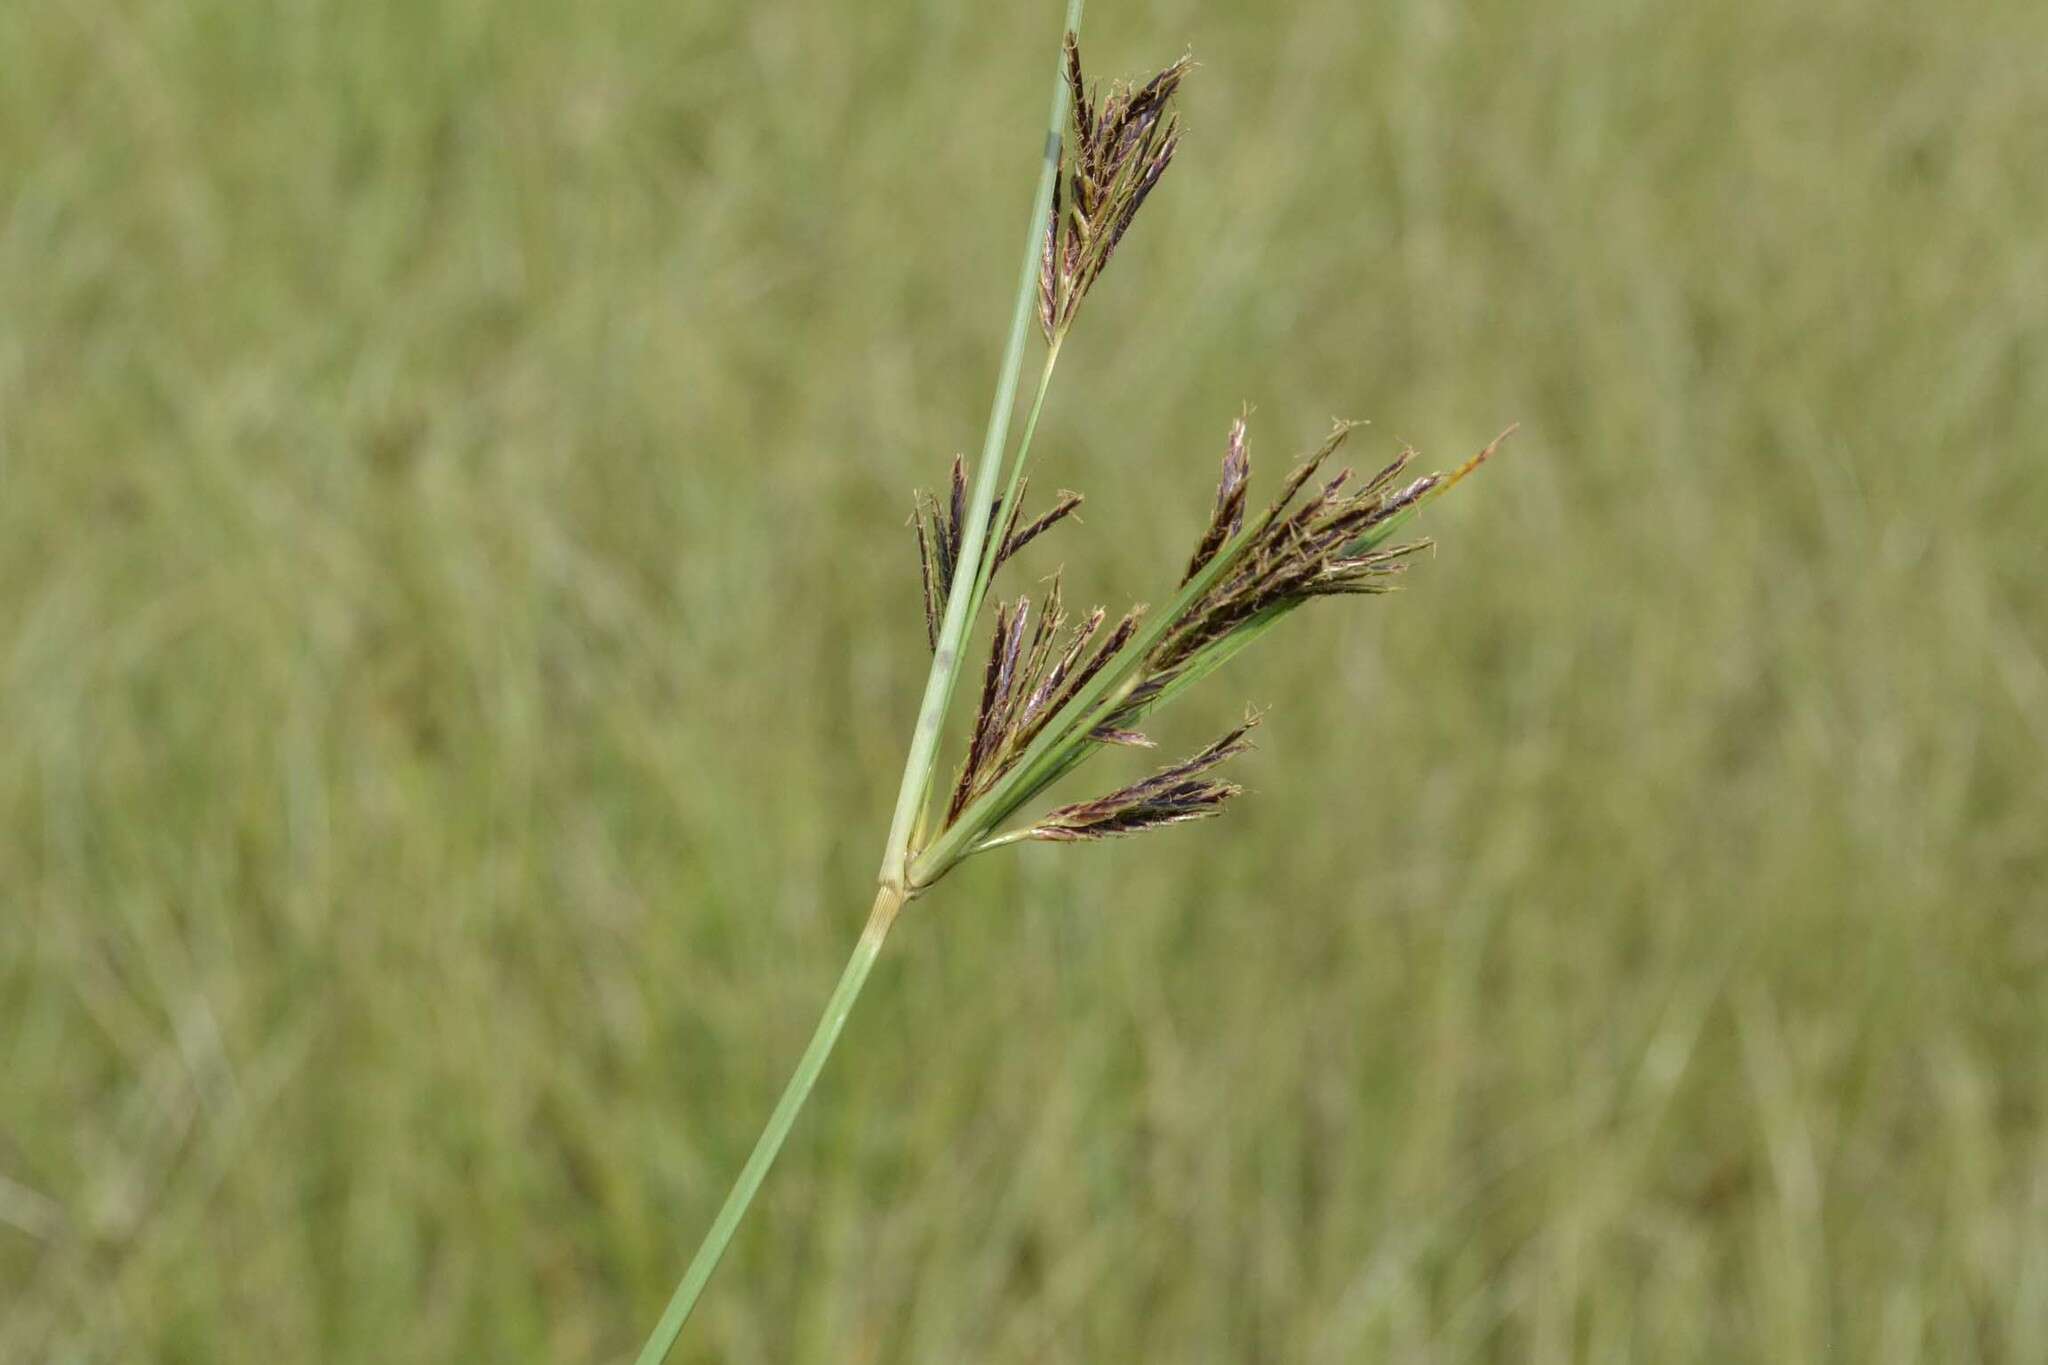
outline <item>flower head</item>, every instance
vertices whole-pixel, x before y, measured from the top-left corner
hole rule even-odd
[[[1185,56],[1138,87],[1118,80],[1098,100],[1084,81],[1076,38],[1070,32],[1066,38],[1066,69],[1071,98],[1071,139],[1063,145],[1042,251],[1039,286],[1040,322],[1048,342],[1057,342],[1069,328],[1081,302],[1110,259],[1138,211],[1168,167],[1179,143],[1178,117],[1168,107],[1193,62]]]

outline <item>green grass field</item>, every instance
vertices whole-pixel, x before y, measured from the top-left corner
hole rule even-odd
[[[1327,608],[1207,685],[1161,734],[1179,752],[1254,704],[1271,707],[1240,806],[1211,828],[984,858],[908,911],[816,1097],[675,1359],[709,1362],[2042,1362],[2048,1350],[2048,7],[2021,1],[1095,3],[1087,43],[1100,76],[1195,53],[1187,144],[1070,342],[1038,444],[1037,479],[1087,492],[1086,524],[1033,549],[1029,575],[1066,563],[1070,600],[1161,600],[1204,518],[1226,424],[1248,400],[1261,489],[1338,414],[1368,419],[1360,461],[1414,440],[1441,467],[1519,419],[1510,453],[1426,518],[1441,546],[1396,598]],[[0,7],[0,1361],[18,1362],[613,1362],[635,1350],[748,1149],[859,928],[926,662],[907,494],[979,440],[1013,281],[1059,7],[423,0],[29,0]]]

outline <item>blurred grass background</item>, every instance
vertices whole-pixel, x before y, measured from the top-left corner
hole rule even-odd
[[[2048,1360],[2048,619],[2041,584],[2048,490],[2048,8],[2009,1],[1097,3],[1087,28],[1099,76],[1197,54],[1183,157],[1084,315],[1040,435],[1040,482],[1088,492],[1087,527],[1033,553],[1083,600],[1157,599],[1202,520],[1226,423],[1248,399],[1264,487],[1334,413],[1370,418],[1361,460],[1410,438],[1448,465],[1518,418],[1512,453],[1429,518],[1443,546],[1396,599],[1324,610],[1206,688],[1162,738],[1192,745],[1250,701],[1273,707],[1239,810],[1211,831],[984,860],[913,909],[677,1359],[707,1362]],[[636,1348],[764,1118],[860,923],[925,663],[906,495],[979,438],[1027,199],[1058,5],[36,1],[0,7],[0,1360],[615,1361]]]

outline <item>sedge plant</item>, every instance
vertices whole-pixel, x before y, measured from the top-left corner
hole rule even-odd
[[[1024,519],[1029,451],[1058,359],[1083,303],[1172,161],[1182,134],[1173,101],[1192,64],[1184,57],[1142,82],[1092,87],[1084,80],[1077,34],[1084,0],[1069,0],[1042,163],[1010,329],[978,463],[955,457],[943,495],[919,492],[913,509],[930,664],[867,922],[814,1033],[762,1134],[638,1358],[639,1365],[662,1362],[685,1324],[814,1086],[901,910],[969,857],[1014,843],[1096,841],[1212,816],[1241,791],[1214,771],[1249,746],[1254,714],[1197,753],[1095,799],[1033,811],[1040,796],[1102,748],[1151,745],[1137,725],[1305,605],[1317,598],[1385,593],[1427,539],[1395,539],[1423,507],[1487,460],[1499,439],[1450,474],[1410,475],[1410,448],[1361,481],[1348,468],[1325,474],[1355,426],[1343,421],[1284,480],[1264,511],[1249,516],[1251,462],[1244,416],[1228,428],[1213,509],[1162,611],[1133,607],[1111,625],[1102,607],[1069,615],[1057,574],[1040,594],[998,601],[964,753],[949,788],[937,791],[941,743],[972,632],[1000,570],[1024,547],[1070,516],[1082,498],[1062,491],[1040,515]],[[1045,348],[1017,441],[1009,436],[1032,332]]]

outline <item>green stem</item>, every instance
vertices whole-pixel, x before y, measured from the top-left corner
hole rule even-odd
[[[1055,66],[1054,86],[1040,175],[1029,219],[1016,298],[997,387],[967,508],[957,564],[981,566],[985,552],[993,493],[1002,462],[1026,344],[1035,311],[1043,234],[1050,209],[1068,97],[1063,54]],[[958,675],[982,576],[979,568],[972,574],[956,572],[911,742],[887,840],[879,879],[885,884],[905,885],[912,838],[928,792],[944,722]],[[1085,0],[1068,0],[1066,31],[1078,32]]]
[[[959,670],[963,646],[987,582],[987,542],[993,492],[1005,448],[1036,297],[1042,236],[1050,207],[1068,98],[1063,54],[1057,62],[1043,161],[1030,215],[1016,300],[967,515],[958,564],[976,564],[975,573],[956,573],[906,762],[871,915],[807,1048],[754,1149],[638,1358],[637,1365],[661,1365],[683,1328],[811,1092],[878,957],[892,923],[911,893],[906,868],[934,771],[940,733]],[[1045,397],[1057,352],[1055,345],[1047,358],[1009,478],[1012,497]],[[1085,0],[1067,0],[1066,31],[1078,33]]]
[[[904,898],[900,890],[884,886],[877,895],[868,921],[810,1041],[746,1163],[637,1360],[637,1365],[658,1365],[664,1361],[776,1157],[834,1047],[849,1014],[868,977]]]

